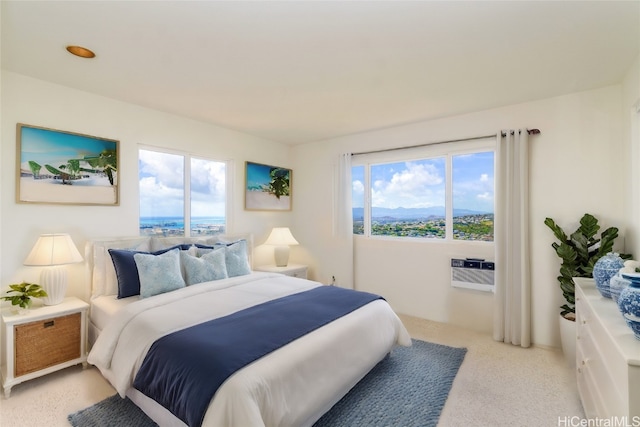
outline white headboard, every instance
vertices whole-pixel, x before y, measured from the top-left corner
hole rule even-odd
[[[203,236],[197,237],[161,237],[141,236],[116,238],[112,237],[89,239],[85,245],[85,259],[87,263],[87,271],[88,279],[91,284],[91,299],[104,295],[116,295],[119,291],[114,267],[108,249],[126,249],[151,252],[182,244],[196,244],[211,245],[217,243],[230,243],[244,239],[247,243],[247,253],[249,264],[253,269],[253,234],[230,234],[226,235]]]

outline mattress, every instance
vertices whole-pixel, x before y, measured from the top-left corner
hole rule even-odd
[[[113,318],[120,309],[133,302],[139,300],[138,296],[128,298],[118,299],[116,295],[104,295],[91,300],[91,307],[90,318],[92,323],[101,331]]]
[[[89,312],[89,348],[92,346],[101,332],[114,317],[119,310],[131,303],[140,299],[137,296],[128,298],[118,299],[116,295],[102,295],[91,300],[91,304]]]

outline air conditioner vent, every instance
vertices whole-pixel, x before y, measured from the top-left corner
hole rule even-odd
[[[492,292],[494,288],[495,272],[495,266],[494,262],[486,261],[483,259],[467,258],[465,259],[451,259],[451,285],[455,287]]]

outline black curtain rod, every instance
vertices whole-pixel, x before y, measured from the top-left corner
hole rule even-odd
[[[469,141],[489,138],[495,136],[495,133],[490,135],[486,135],[452,140],[441,141],[422,144],[417,145],[392,148],[371,151],[351,153],[351,156],[393,151],[406,149],[417,148],[428,146],[448,143]],[[528,129],[527,133],[531,135],[540,134],[540,129]],[[502,131],[502,137],[507,135]],[[512,136],[515,131],[511,131]]]

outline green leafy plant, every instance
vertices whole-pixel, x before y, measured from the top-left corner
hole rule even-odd
[[[290,183],[289,176],[289,170],[282,168],[272,168],[270,171],[269,191],[277,197],[277,199],[284,195],[289,195],[289,187]]]
[[[614,242],[618,235],[618,227],[609,227],[597,236],[600,227],[598,221],[593,215],[585,213],[580,221],[580,225],[572,234],[568,235],[550,218],[546,218],[544,222],[553,232],[558,241],[551,244],[553,248],[562,261],[560,268],[560,274],[557,278],[566,301],[561,307],[561,315],[570,319],[575,319],[575,288],[574,277],[593,277],[593,269],[596,262],[603,256],[612,251]],[[630,259],[632,255],[626,254],[619,254],[624,259]]]
[[[28,308],[32,302],[31,298],[38,298],[47,297],[47,293],[42,289],[40,285],[23,282],[22,283],[9,285],[10,289],[6,294],[14,293],[17,295],[7,295],[2,297],[3,300],[10,301],[12,305],[17,305],[24,309]]]

